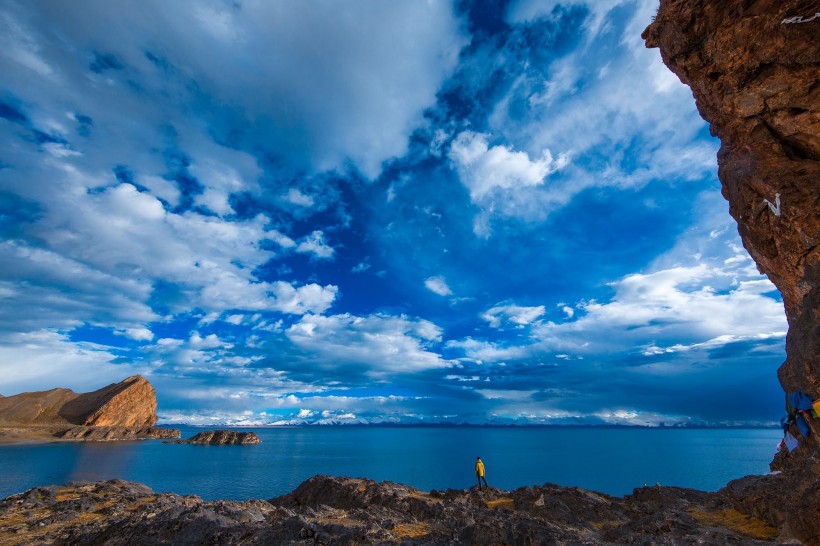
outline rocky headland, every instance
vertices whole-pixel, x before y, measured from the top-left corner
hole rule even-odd
[[[68,389],[57,388],[46,391],[24,393],[12,396],[0,397],[0,442],[63,440],[98,441],[125,440],[147,438],[179,438],[178,430],[155,427],[157,420],[157,403],[155,389],[144,377],[137,375],[88,393],[76,393]]]
[[[653,486],[640,488],[622,499],[584,490],[547,484],[508,491],[491,488],[424,492],[402,484],[316,475],[285,496],[267,500],[205,502],[197,497],[154,492],[142,484],[120,481],[81,483],[36,488],[0,501],[0,543],[7,545],[40,544],[128,545],[159,544],[327,544],[341,545],[398,544],[471,544],[475,545],[522,544],[652,544],[759,545],[776,543],[779,531],[757,518],[739,513],[724,492],[715,494],[680,488]]]
[[[813,399],[820,398],[820,168],[820,7],[816,0],[748,0],[732,2],[701,0],[661,0],[655,21],[642,33],[648,47],[659,48],[664,62],[692,91],[699,111],[721,143],[718,155],[718,177],[746,250],[782,294],[789,327],[786,340],[786,358],[777,373],[785,394],[801,391]],[[771,466],[781,474],[748,479],[730,488],[733,502],[741,509],[784,529],[807,544],[820,544],[820,425],[816,419],[809,419],[810,435],[802,436],[794,426],[791,431],[801,442],[794,452],[779,454]]]
[[[204,431],[196,434],[189,439],[169,441],[165,443],[182,444],[209,445],[248,445],[261,443],[261,439],[253,432],[246,432],[226,430],[218,430],[214,431]]]

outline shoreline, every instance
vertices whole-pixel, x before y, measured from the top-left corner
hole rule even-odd
[[[72,442],[105,442],[128,441],[151,439],[168,439],[179,438],[180,434],[178,429],[166,427],[87,426],[58,424],[51,425],[0,425],[0,446],[25,445],[33,445]]]

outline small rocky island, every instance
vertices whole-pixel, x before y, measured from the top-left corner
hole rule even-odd
[[[192,437],[184,440],[173,440],[164,443],[181,444],[212,445],[248,445],[261,443],[261,439],[253,432],[245,432],[225,430],[218,430],[214,431],[205,431],[198,433]]]
[[[46,391],[25,393],[0,398],[0,444],[27,441],[51,441],[58,440],[95,441],[127,440],[153,438],[180,438],[179,430],[156,427],[157,418],[157,403],[155,389],[144,377],[136,375],[92,392],[79,394],[64,388],[57,388]]]

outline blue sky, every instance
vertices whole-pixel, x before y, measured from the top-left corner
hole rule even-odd
[[[162,422],[221,423],[327,422],[712,423],[772,423],[783,405],[775,371],[784,358],[785,320],[780,295],[743,250],[716,177],[716,142],[697,112],[690,92],[639,39],[656,10],[656,1],[379,2],[278,1],[146,2],[135,4],[85,0],[81,2],[2,2],[0,16],[0,394],[65,386],[84,392],[141,372],[157,387]]]

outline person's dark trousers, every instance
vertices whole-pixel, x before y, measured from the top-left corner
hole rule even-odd
[[[482,479],[484,482],[484,486],[487,487],[488,487],[488,485],[485,478],[481,476],[477,476],[478,484],[479,489],[481,489],[481,485]]]

